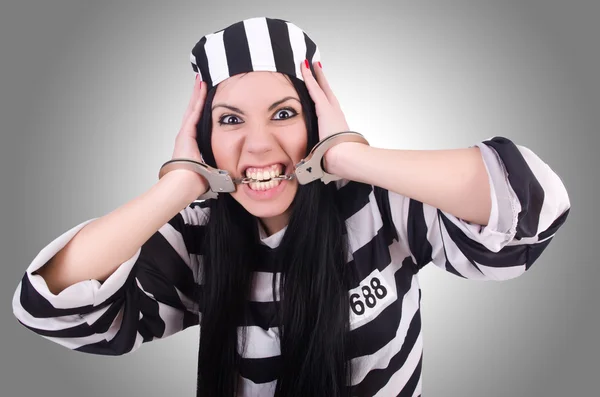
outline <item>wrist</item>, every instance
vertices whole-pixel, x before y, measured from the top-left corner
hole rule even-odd
[[[335,167],[337,159],[339,149],[347,142],[343,142],[328,149],[323,156],[322,164],[324,171],[331,174],[335,174]]]
[[[166,178],[172,180],[177,180],[178,190],[184,195],[186,201],[192,202],[200,196],[208,191],[209,185],[208,181],[201,175],[193,171],[185,169],[174,169],[164,175],[161,179]]]
[[[327,151],[323,157],[323,167],[325,172],[344,178],[343,171],[343,163],[348,161],[348,156],[349,152],[353,150],[353,148],[360,148],[360,146],[367,146],[363,144],[355,142],[343,142],[339,144],[332,147]]]

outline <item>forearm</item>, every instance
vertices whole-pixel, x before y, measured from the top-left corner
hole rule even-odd
[[[343,178],[381,187],[440,209],[466,221],[486,226],[489,219],[491,208],[491,202],[489,180],[481,154],[478,147],[447,150],[401,150],[377,148],[357,143],[342,143],[327,151],[326,164],[327,171]]]
[[[124,262],[133,256],[138,249],[164,224],[202,193],[199,189],[197,177],[184,170],[176,170],[168,173],[147,191],[113,211],[93,221],[80,230],[61,251],[56,254],[49,262],[36,272],[43,277],[51,291],[56,294],[71,285],[84,280],[93,279],[104,281]]]

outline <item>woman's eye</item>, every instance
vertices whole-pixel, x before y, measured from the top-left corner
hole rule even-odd
[[[285,108],[287,109],[282,109],[277,112],[276,115],[275,119],[281,120],[290,118],[296,115],[297,113],[294,109],[290,108]]]
[[[231,115],[225,115],[219,119],[219,124],[222,125],[226,124],[224,125],[240,124],[240,120],[237,116]]]
[[[291,118],[299,114],[292,108],[283,108],[276,112],[274,119],[277,120],[283,120]],[[218,121],[219,125],[234,125],[244,123],[238,116],[232,115],[223,115]]]

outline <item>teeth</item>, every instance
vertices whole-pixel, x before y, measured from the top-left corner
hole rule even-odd
[[[271,189],[278,186],[281,182],[282,181],[274,180],[269,180],[271,181],[263,182],[255,182],[249,183],[250,188],[253,190],[258,191],[262,191]]]
[[[251,167],[247,169],[245,173],[247,177],[257,180],[266,180],[282,174],[282,164],[276,164],[269,167],[261,169]]]

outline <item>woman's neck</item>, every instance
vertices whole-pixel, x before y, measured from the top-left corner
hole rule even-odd
[[[279,215],[273,217],[265,218],[259,218],[259,222],[260,221],[267,235],[267,237],[272,235],[278,232],[288,225],[290,216],[289,213],[289,209],[283,213]]]

